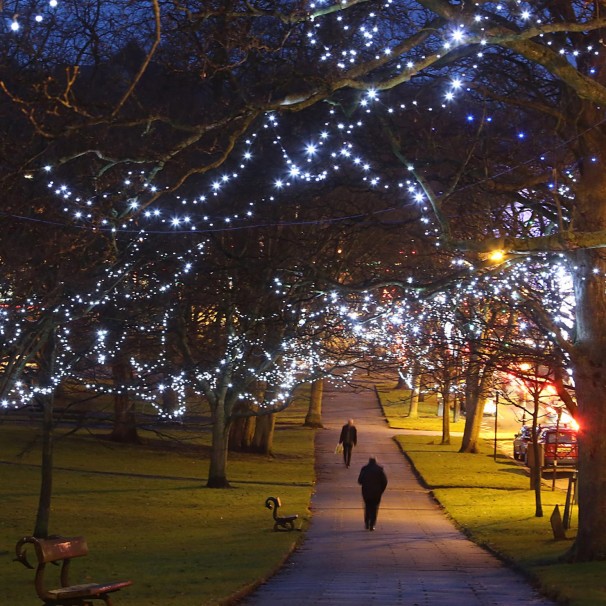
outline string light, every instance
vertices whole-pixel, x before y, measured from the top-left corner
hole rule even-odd
[[[268,113],[239,146],[234,154],[236,170],[209,175],[208,183],[187,200],[172,193],[168,198],[156,198],[159,186],[148,180],[145,171],[126,174],[120,190],[94,193],[52,178],[52,166],[47,164],[38,171],[27,170],[27,181],[46,181],[49,190],[62,204],[66,224],[95,232],[101,228],[116,234],[131,234],[133,243],[146,244],[153,233],[188,234],[219,225],[219,231],[256,225],[257,210],[291,192],[332,180],[336,184],[346,173],[353,184],[402,191],[421,211],[427,234],[438,234],[426,193],[414,174],[406,185],[380,173],[380,152],[373,154],[358,143],[357,134],[364,131],[368,113],[394,115],[407,109],[384,106],[381,91],[371,86],[365,89],[359,104],[359,112],[345,120],[330,107],[319,118],[320,131],[306,133],[307,145],[289,143],[288,127],[277,112]],[[368,12],[362,25],[356,29],[349,21],[346,9],[334,18],[324,18],[323,11],[332,3],[319,1],[308,4],[310,13],[305,34],[310,48],[317,49],[318,62],[326,69],[346,73],[368,59],[392,58],[396,50],[393,44],[386,46],[381,34],[383,17],[388,18],[394,2],[388,1]],[[503,20],[522,29],[542,26],[540,15],[533,16],[533,7],[517,1],[490,6],[485,3],[470,20],[429,38],[426,55],[405,52],[385,68],[400,76],[405,69],[412,75],[425,64],[432,52],[436,58],[461,45],[475,43],[488,47],[493,32]],[[403,310],[384,306],[367,295],[364,302],[335,295],[327,299],[325,308],[310,310],[301,327],[315,320],[315,313],[346,323],[356,338],[384,339],[382,320],[388,316],[390,329],[403,326]],[[132,252],[121,266],[108,270],[95,289],[77,295],[59,311],[67,324],[89,306],[109,303],[114,296],[125,297],[125,291],[109,294],[117,273],[133,273],[139,248],[133,246]],[[264,168],[268,180],[263,190],[252,195],[249,208],[228,214],[220,210],[241,182],[264,162],[261,151],[269,140],[280,151],[282,164]],[[301,339],[284,344],[284,351],[288,353],[284,367],[322,368],[311,341],[307,349],[300,347]],[[64,6],[56,0],[49,0],[48,9],[37,11],[31,24],[16,14],[10,20],[10,30],[17,37],[33,29],[47,26],[47,15],[58,16]],[[163,293],[196,271],[205,253],[204,249],[195,251],[166,282],[154,286]],[[466,95],[465,84],[474,78],[471,72],[455,77],[444,77],[444,98],[450,107]],[[4,310],[0,320],[3,334],[9,335],[9,342],[16,343],[23,334],[26,321],[11,323],[25,312],[13,308]],[[595,56],[599,51],[589,46],[584,50],[572,46],[570,42],[561,47],[556,35],[542,34],[548,46],[558,45],[557,52],[564,57]],[[185,379],[181,373],[174,373],[154,391],[144,391],[144,397],[154,400],[159,393],[171,388],[183,398]],[[125,343],[121,341],[110,347],[106,335],[96,346],[98,360],[108,361]],[[286,372],[279,380],[282,400],[295,383],[295,379]],[[131,301],[154,299],[156,288],[143,289],[129,296]],[[117,218],[106,216],[108,199],[122,201]],[[140,376],[157,369],[133,358],[131,362]],[[13,403],[23,401],[29,391],[26,384],[19,384]],[[216,384],[216,377],[201,372],[198,383]],[[59,336],[67,353],[72,336],[66,331]],[[241,345],[232,342],[234,358],[244,357]],[[435,111],[429,104],[414,103],[419,111]],[[480,119],[469,112],[464,120],[471,125]],[[559,195],[572,195],[569,189],[559,183]],[[499,285],[516,283],[504,274]],[[158,199],[158,207],[148,208],[147,200]],[[527,137],[520,131],[516,134],[521,146]],[[286,279],[276,294],[289,290]],[[168,331],[169,319],[164,318],[161,330]],[[67,375],[69,364],[65,360],[65,368],[57,376]],[[33,299],[29,304],[35,310],[40,302]],[[342,32],[342,37],[334,36],[334,26]],[[54,218],[47,223],[61,227]],[[239,310],[240,318],[246,318],[245,311]],[[500,175],[490,175],[486,180],[493,179]],[[374,319],[365,323],[364,316]],[[491,11],[499,18],[492,20]]]

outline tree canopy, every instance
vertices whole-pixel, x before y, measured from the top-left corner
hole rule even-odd
[[[604,152],[605,63],[601,42],[606,24],[603,2],[578,0],[453,2],[448,0],[313,2],[135,0],[127,4],[111,0],[3,1],[0,28],[0,119],[5,135],[0,146],[1,211],[8,229],[0,242],[3,351],[3,398],[13,398],[16,381],[33,358],[52,351],[71,368],[80,357],[103,348],[108,312],[123,318],[135,309],[131,302],[153,299],[154,321],[139,316],[140,326],[155,324],[159,335],[171,333],[174,362],[182,368],[199,339],[217,343],[247,324],[272,342],[287,335],[305,339],[317,315],[330,328],[326,305],[352,321],[355,335],[384,315],[386,287],[395,305],[431,304],[439,291],[469,290],[480,308],[507,289],[568,362],[574,381],[580,426],[579,535],[570,556],[576,560],[606,559],[606,529],[599,531],[606,502],[606,407],[606,292],[604,287],[606,231]],[[552,298],[558,278],[572,296]],[[497,264],[487,256],[497,248],[505,256]],[[88,326],[88,337],[72,333],[75,325]],[[355,246],[363,232],[369,247]],[[134,337],[111,341],[125,347]],[[57,336],[60,349],[46,347]],[[120,325],[137,333],[135,323]],[[236,348],[229,365],[243,353]]]

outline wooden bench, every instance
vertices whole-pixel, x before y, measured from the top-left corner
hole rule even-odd
[[[47,539],[40,539],[29,535],[19,540],[16,545],[16,559],[30,569],[35,568],[28,562],[25,545],[32,543],[34,547],[38,562],[35,578],[35,586],[37,594],[46,606],[92,606],[92,600],[103,600],[107,606],[112,606],[110,594],[133,584],[130,580],[102,583],[90,583],[75,585],[69,585],[69,574],[70,562],[72,558],[88,555],[88,547],[84,537],[51,537]],[[59,575],[61,588],[48,590],[44,578],[46,563],[57,563],[62,562]]]
[[[265,506],[273,511],[274,527],[274,531],[283,530],[291,531],[295,529],[294,521],[298,519],[298,515],[284,516],[278,516],[278,510],[281,506],[281,502],[279,498],[273,497],[268,497],[265,502]]]

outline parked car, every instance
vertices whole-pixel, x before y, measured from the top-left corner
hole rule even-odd
[[[540,434],[538,440],[539,445],[542,451],[543,467],[553,467],[557,460],[557,466],[576,467],[578,462],[578,453],[577,430],[570,428],[563,427],[563,428],[548,427],[543,429]],[[528,464],[528,447],[524,459],[526,464]]]
[[[522,426],[519,433],[515,434],[513,442],[513,456],[515,460],[525,461],[526,451],[532,440],[532,430],[530,426]]]

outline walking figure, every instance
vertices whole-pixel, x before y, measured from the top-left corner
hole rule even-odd
[[[364,517],[366,530],[374,531],[379,507],[382,495],[386,488],[388,481],[382,466],[377,464],[375,457],[370,457],[368,464],[362,467],[358,478],[358,482],[362,487],[362,494],[365,506]]]
[[[357,444],[357,428],[355,427],[353,419],[349,419],[347,423],[342,428],[339,440],[339,444],[343,444],[343,457],[346,467],[350,468],[352,450]]]

